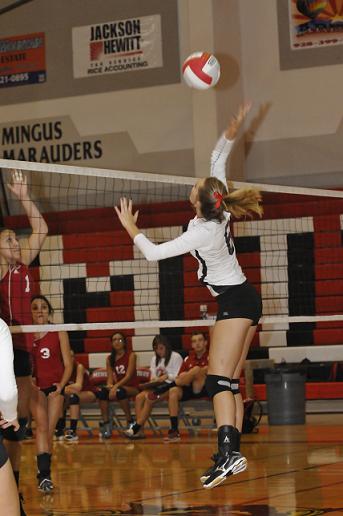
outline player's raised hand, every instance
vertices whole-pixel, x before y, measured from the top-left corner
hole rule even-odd
[[[225,132],[225,137],[229,140],[234,140],[237,134],[247,115],[251,109],[252,105],[252,101],[247,101],[242,103],[239,107],[236,115],[233,115]]]
[[[120,202],[120,209],[115,205],[115,210],[123,227],[128,230],[133,226],[137,226],[136,225],[138,218],[139,213],[138,209],[134,214],[132,210],[133,207],[131,198],[130,200],[121,197]]]
[[[20,200],[24,200],[28,198],[28,192],[27,179],[21,170],[15,169],[11,169],[11,183],[7,184],[7,186],[12,193]]]

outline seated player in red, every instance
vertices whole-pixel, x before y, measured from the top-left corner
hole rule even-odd
[[[206,397],[209,396],[205,387],[208,365],[208,361],[207,336],[202,332],[193,332],[191,339],[192,350],[184,360],[179,373],[174,382],[166,386],[169,391],[168,404],[171,426],[164,441],[171,442],[180,441],[180,436],[178,426],[178,422],[179,402]],[[159,386],[152,395],[160,397]],[[162,387],[161,394],[166,391]]]
[[[178,374],[182,364],[182,358],[179,353],[172,351],[171,346],[166,337],[162,335],[156,335],[153,340],[153,349],[155,353],[151,360],[150,369],[150,378],[152,382],[163,385],[167,382],[173,382]],[[125,433],[126,437],[133,439],[138,439],[143,437],[142,428],[149,417],[155,402],[168,396],[167,392],[161,394],[161,396],[151,396],[155,389],[147,387],[141,393],[136,396],[135,405],[136,417],[136,421],[130,425],[129,429]]]
[[[68,334],[64,332],[43,332],[35,334],[33,354],[35,386],[32,390],[31,403],[31,411],[36,424],[36,437],[38,478],[38,489],[44,492],[50,492],[54,488],[51,478],[51,464],[52,442],[56,423],[63,407],[64,399],[63,393],[72,372],[72,359],[70,351]],[[31,305],[33,324],[49,324],[53,311],[50,302],[43,296],[39,295],[32,298]]]
[[[135,353],[128,351],[126,337],[121,333],[114,333],[111,340],[112,350],[106,361],[107,377],[107,384],[96,393],[100,406],[102,417],[100,424],[100,432],[103,438],[111,438],[111,427],[109,419],[109,402],[114,401],[118,401],[126,417],[128,426],[132,421],[129,398],[137,395],[139,391],[136,365],[137,359]]]
[[[83,403],[91,403],[96,401],[96,392],[99,388],[92,386],[90,379],[90,373],[84,366],[75,359],[74,352],[71,350],[71,354],[73,361],[73,370],[68,384],[65,388],[65,394],[66,404],[69,408],[70,420],[70,429],[66,431],[64,439],[69,442],[74,442],[78,440],[77,429],[77,425],[80,418],[80,405]],[[65,423],[65,418],[63,418],[63,429],[64,431]]]
[[[33,283],[29,270],[29,266],[37,256],[43,244],[48,232],[48,227],[37,207],[30,198],[26,178],[20,170],[12,170],[11,184],[7,185],[9,190],[20,202],[29,220],[32,232],[29,237],[20,243],[14,231],[4,228],[0,233],[0,308],[1,316],[8,325],[23,325],[32,324],[30,303],[33,293]],[[25,437],[25,429],[29,412],[32,379],[31,375],[32,371],[31,355],[33,342],[32,334],[25,333],[13,334],[14,362],[14,370],[18,391],[18,420],[21,428],[20,432],[14,432],[12,427],[8,427],[3,435],[14,473],[17,485],[19,485],[19,475],[21,451],[21,442]],[[21,506],[21,515],[25,512]]]

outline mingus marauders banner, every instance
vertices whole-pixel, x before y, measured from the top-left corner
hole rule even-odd
[[[72,30],[74,78],[79,78],[154,68],[163,66],[162,52],[161,15],[151,15],[115,21],[111,21],[80,27],[74,27]]]

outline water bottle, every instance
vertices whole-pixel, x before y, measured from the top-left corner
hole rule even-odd
[[[208,319],[208,310],[207,312],[208,308],[207,305],[200,305],[200,318],[203,319]]]

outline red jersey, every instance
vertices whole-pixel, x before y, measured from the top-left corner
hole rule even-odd
[[[38,387],[44,389],[50,387],[55,383],[59,383],[61,381],[64,371],[64,366],[59,337],[59,332],[48,332],[42,337],[34,341],[33,350],[34,375],[36,379],[36,383]]]
[[[33,294],[33,282],[27,266],[23,264],[18,264],[15,266],[9,266],[8,270],[4,277],[0,280],[0,304],[1,316],[8,325],[19,325],[32,324],[31,305],[31,298]],[[12,337],[14,348],[32,352],[33,338],[32,334],[23,333],[21,334],[13,334]]]
[[[128,368],[129,360],[131,353],[127,352],[123,356],[116,360],[113,368],[114,374],[115,372],[116,381],[119,381],[124,378],[127,372]],[[136,387],[140,382],[137,376],[137,371],[135,370],[133,375],[129,381],[126,385],[134,387]]]
[[[194,352],[191,352],[184,360],[180,369],[179,374],[183,372],[187,372],[188,371],[196,366],[202,367],[206,367],[208,364],[208,352],[206,351],[199,359]]]

